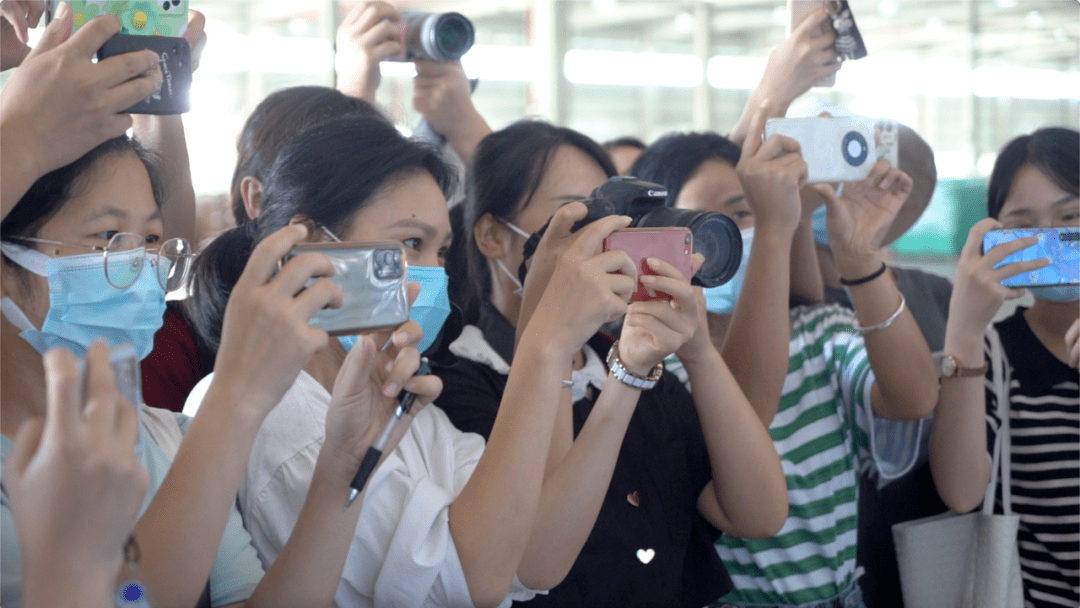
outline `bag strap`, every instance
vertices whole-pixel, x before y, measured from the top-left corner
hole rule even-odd
[[[990,365],[993,375],[994,383],[991,388],[996,400],[998,418],[1000,422],[993,450],[991,477],[984,496],[982,512],[986,514],[993,514],[995,493],[1000,472],[1003,504],[1003,514],[1008,515],[1012,514],[1011,501],[1011,452],[1010,429],[1010,407],[1009,390],[1011,369],[1006,358],[999,334],[991,325],[985,334],[990,348]]]

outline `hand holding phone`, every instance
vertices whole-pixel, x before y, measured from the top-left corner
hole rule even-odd
[[[603,251],[621,250],[627,253],[637,269],[640,276],[657,274],[647,263],[648,258],[656,258],[675,266],[689,282],[692,275],[692,263],[693,241],[691,230],[683,227],[671,227],[667,228],[631,228],[616,231],[604,239]],[[631,302],[659,300],[671,300],[672,296],[666,293],[652,290],[639,281],[630,299]]]
[[[1007,256],[994,266],[995,270],[1011,263],[1049,259],[1048,265],[1011,276],[1002,280],[1001,285],[1008,287],[1035,287],[1069,285],[1080,285],[1080,227],[1052,227],[1046,228],[1002,229],[988,231],[983,237],[982,244],[984,254],[997,245],[1025,237],[1039,237],[1037,243]]]
[[[361,243],[305,243],[296,245],[284,260],[303,252],[318,252],[329,258],[336,272],[330,279],[340,287],[344,298],[341,307],[321,309],[311,317],[310,325],[323,329],[332,336],[353,335],[372,330],[398,326],[409,319],[409,304],[406,290],[407,260],[402,244],[391,241]],[[312,278],[308,285],[318,279]]]

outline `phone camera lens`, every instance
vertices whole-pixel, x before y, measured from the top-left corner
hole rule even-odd
[[[844,135],[841,146],[842,155],[846,162],[853,166],[860,166],[865,162],[868,156],[869,150],[868,144],[865,138],[859,133],[855,131],[850,131]]]

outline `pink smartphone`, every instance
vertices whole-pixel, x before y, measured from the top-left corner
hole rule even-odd
[[[693,237],[691,231],[684,227],[666,227],[662,228],[632,228],[616,231],[606,238],[603,245],[604,251],[621,250],[628,254],[640,274],[649,275],[657,275],[648,265],[645,259],[652,257],[665,261],[679,270],[688,281],[691,277],[692,267]],[[640,282],[630,301],[672,300],[671,295],[658,291],[652,296]]]

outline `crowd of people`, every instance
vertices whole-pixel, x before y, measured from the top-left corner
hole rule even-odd
[[[442,148],[404,136],[376,103],[380,61],[401,53],[397,9],[379,0],[353,6],[337,33],[338,87],[304,86],[276,90],[258,105],[242,128],[229,198],[236,226],[196,243],[195,202],[181,117],[123,114],[162,85],[155,53],[141,50],[93,62],[96,50],[121,28],[115,16],[96,17],[72,33],[73,13],[63,2],[33,49],[26,28],[41,26],[43,2],[1,0],[3,69],[16,68],[0,97],[2,225],[0,603],[7,607],[482,606],[890,607],[903,605],[890,525],[946,511],[970,513],[997,480],[990,467],[999,432],[1011,439],[1010,488],[1026,607],[1078,606],[1080,595],[1080,285],[1031,288],[1034,303],[995,323],[1004,304],[1028,293],[1001,281],[1044,267],[1048,259],[1000,264],[1038,240],[1029,236],[983,251],[983,236],[995,228],[1080,227],[1080,131],[1053,125],[1016,137],[1001,150],[990,178],[986,218],[972,227],[952,280],[891,262],[886,250],[928,206],[937,179],[931,147],[911,128],[900,127],[900,161],[878,160],[864,181],[811,185],[799,142],[763,128],[839,64],[825,9],[813,13],[774,51],[732,134],[672,132],[649,144],[631,135],[601,144],[573,129],[530,118],[493,131],[475,107],[460,63],[417,61],[413,104],[446,143]],[[703,288],[663,259],[636,261],[602,243],[632,220],[616,213],[584,224],[589,194],[616,176],[631,176],[664,186],[668,208],[726,215],[740,232],[739,266],[724,284]],[[299,243],[399,243],[405,256],[409,320],[393,327],[335,337],[310,323],[313,314],[344,303],[332,262],[316,251],[288,255]],[[141,362],[142,394],[130,395],[113,371],[121,344]],[[187,31],[195,67],[207,41],[202,14],[190,9]],[[376,448],[382,455],[364,486],[353,478]],[[631,300],[639,287],[664,299]],[[691,275],[707,260],[695,252]]]

